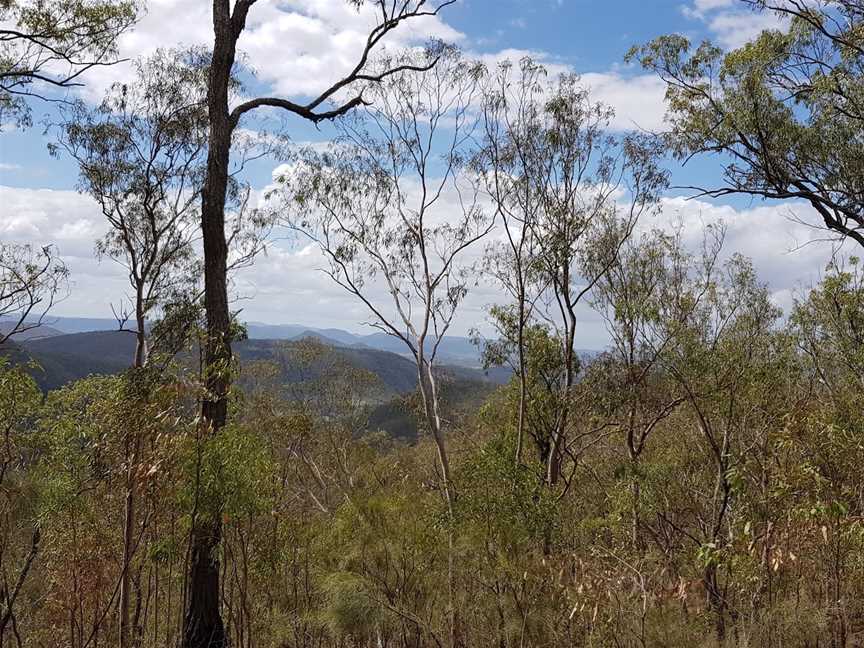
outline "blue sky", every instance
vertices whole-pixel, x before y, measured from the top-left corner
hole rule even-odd
[[[429,21],[397,36],[393,46],[412,45],[430,35],[457,42],[469,54],[491,62],[530,54],[548,65],[551,72],[578,71],[595,98],[616,107],[615,128],[663,128],[663,86],[658,80],[622,62],[629,47],[665,33],[680,32],[694,41],[710,38],[727,49],[741,45],[763,28],[778,25],[774,17],[753,13],[739,0],[462,0],[443,11],[440,20]],[[56,244],[72,270],[73,292],[57,309],[58,315],[111,316],[110,303],[118,303],[128,291],[121,268],[109,262],[98,264],[92,256],[93,242],[106,228],[93,202],[75,192],[76,168],[70,160],[47,155],[49,139],[38,122],[52,114],[50,106],[33,103],[35,126],[26,130],[3,129],[0,139],[0,239]],[[350,63],[358,49],[368,15],[358,16],[341,0],[259,0],[250,16],[250,26],[240,45],[258,72],[260,85],[273,93],[301,97],[314,92]],[[748,254],[782,306],[788,307],[794,293],[817,280],[831,250],[828,245],[809,245],[791,252],[820,234],[788,221],[789,214],[812,220],[807,206],[735,202],[687,201],[681,192],[670,191],[655,227],[681,222],[694,245],[699,241],[703,224],[720,220],[728,226],[727,249]],[[247,319],[361,330],[367,314],[316,270],[307,249],[278,241],[258,263],[236,279],[238,302]],[[148,53],[157,47],[210,41],[209,4],[203,0],[150,0],[148,14],[121,43],[122,54],[131,57]],[[493,286],[480,286],[469,297],[453,331],[461,333],[482,324],[485,307],[501,298]],[[720,169],[719,161],[706,158],[684,170],[673,164],[673,182],[681,185],[713,178]],[[109,82],[124,76],[123,66],[97,70],[87,78],[83,97],[94,101]],[[606,340],[599,317],[585,310],[582,347],[599,347]],[[319,131],[296,118],[287,122],[294,141],[320,140],[327,137],[327,127]],[[251,180],[259,190],[270,181],[275,162],[256,163]]]

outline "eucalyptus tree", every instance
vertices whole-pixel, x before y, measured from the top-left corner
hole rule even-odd
[[[287,224],[313,241],[327,262],[326,274],[368,309],[372,326],[402,342],[415,362],[425,424],[436,446],[443,493],[452,523],[455,494],[441,411],[438,369],[439,348],[468,292],[472,277],[471,248],[492,230],[494,218],[481,208],[476,184],[465,178],[473,136],[479,125],[475,106],[480,94],[484,66],[464,59],[457,51],[449,48],[433,54],[406,54],[384,64],[389,67],[406,69],[363,91],[371,104],[336,125],[340,134],[326,153],[306,151],[290,172],[280,178],[282,196],[287,199]],[[430,67],[430,55],[438,61],[423,76],[407,70]],[[451,619],[451,644],[455,630]]]
[[[543,70],[526,61],[521,67],[521,76],[512,83],[525,85],[524,89],[508,90],[504,81],[504,91],[513,93],[518,99],[513,106],[505,105],[494,119],[505,122],[486,133],[497,141],[490,164],[501,168],[493,174],[495,204],[528,227],[520,239],[531,240],[533,268],[543,289],[545,311],[536,313],[556,327],[564,368],[560,407],[546,458],[546,482],[552,487],[559,481],[562,465],[569,450],[566,438],[569,415],[568,395],[572,390],[580,365],[574,348],[577,328],[577,306],[616,260],[616,251],[630,235],[639,217],[656,209],[660,192],[666,183],[666,175],[657,165],[658,149],[653,138],[640,135],[617,136],[610,131],[613,109],[593,101],[576,76],[567,74],[546,83],[541,82]],[[526,309],[518,306],[520,325],[524,329]],[[527,297],[524,291],[516,290],[518,301]],[[521,254],[520,243],[511,246],[515,254]]]
[[[286,199],[287,224],[310,239],[322,253],[329,266],[324,270],[332,280],[365,305],[371,317],[370,325],[402,342],[415,360],[426,425],[437,446],[445,496],[450,503],[453,495],[439,402],[440,396],[436,369],[440,344],[451,326],[471,283],[469,249],[491,231],[493,220],[480,206],[476,189],[463,175],[477,121],[473,106],[480,93],[481,65],[464,60],[458,52],[450,49],[442,54],[436,66],[423,75],[407,72],[391,75],[383,82],[365,91],[371,105],[336,124],[340,134],[326,153],[306,150],[295,167],[279,179],[281,196]],[[407,54],[394,64],[415,67],[427,66],[427,55]]]
[[[495,307],[490,313],[502,343],[487,344],[488,359],[499,364],[509,355],[504,346],[515,346],[513,370],[519,377],[519,398],[517,414],[515,461],[517,465],[522,462],[529,380],[526,353],[526,330],[531,319],[534,303],[541,291],[537,268],[537,242],[535,238],[535,223],[540,207],[537,197],[524,180],[529,153],[522,144],[531,134],[525,131],[541,106],[539,101],[543,88],[544,69],[531,59],[522,59],[515,73],[511,61],[499,65],[484,93],[482,144],[474,162],[474,167],[485,192],[491,200],[504,233],[504,239],[488,245],[485,268],[513,299],[513,315],[503,307]]]
[[[783,400],[771,380],[775,327],[781,311],[773,304],[766,286],[758,282],[750,262],[736,254],[722,263],[719,256],[723,238],[720,230],[711,232],[700,256],[685,255],[661,292],[659,320],[668,331],[666,347],[660,357],[663,371],[668,374],[681,398],[698,452],[704,453],[700,470],[679,476],[684,495],[696,513],[685,532],[667,515],[660,515],[660,527],[682,535],[682,540],[693,542],[718,641],[725,641],[729,619],[734,612],[729,593],[735,567],[726,561],[745,457],[756,446],[745,441],[765,428],[777,429],[784,413]]]
[[[698,195],[717,196],[740,194],[770,199],[806,201],[819,215],[813,224],[864,246],[864,38],[864,11],[859,0],[742,0],[759,11],[777,13],[787,22],[783,29],[766,30],[753,41],[729,53],[706,41],[694,49],[684,36],[667,35],[632,50],[628,55],[665,80],[670,130],[666,138],[676,157],[684,161],[703,154],[718,154],[723,168],[723,178],[713,186],[691,187]]]
[[[425,17],[434,17],[456,0],[408,0],[401,2],[382,0],[345,0],[358,9],[368,4],[376,17],[376,23],[371,27],[354,63],[348,72],[327,85],[324,90],[307,102],[296,102],[286,97],[272,96],[245,97],[232,107],[232,75],[237,62],[237,45],[256,0],[212,0],[213,39],[212,57],[208,80],[207,108],[209,136],[207,160],[202,190],[201,224],[204,261],[204,297],[207,325],[204,353],[206,390],[201,413],[202,428],[207,435],[217,434],[226,424],[231,380],[231,322],[227,286],[229,246],[225,231],[225,212],[229,189],[229,165],[232,149],[232,136],[243,118],[262,108],[273,108],[315,123],[345,114],[366,102],[357,85],[377,82],[409,68],[398,66],[370,71],[371,60],[387,36],[403,24]],[[183,641],[186,648],[225,646],[225,631],[219,608],[219,562],[216,553],[221,537],[220,515],[211,511],[196,523],[193,533],[190,567],[190,593]],[[434,58],[422,68],[410,68],[419,72],[435,64]]]
[[[629,478],[633,497],[631,527],[633,547],[641,545],[640,497],[641,459],[649,438],[685,399],[672,385],[663,366],[665,352],[675,343],[675,329],[667,324],[668,303],[676,298],[676,293],[687,273],[689,261],[679,234],[671,235],[655,230],[631,239],[618,250],[615,263],[602,275],[590,297],[590,305],[603,317],[611,342],[606,354],[594,362],[586,380],[595,384],[599,408],[624,434],[626,451],[631,464]],[[676,316],[686,318],[705,296],[697,292],[692,302],[681,302]],[[720,246],[712,246],[705,258],[706,264],[713,264]]]
[[[200,190],[207,147],[206,112],[205,108],[208,56],[201,50],[160,50],[148,58],[134,62],[134,77],[128,82],[116,82],[107,91],[101,103],[94,107],[80,101],[63,112],[64,120],[56,129],[58,142],[51,151],[69,153],[79,165],[79,189],[94,198],[108,224],[108,232],[96,244],[96,255],[119,263],[128,272],[136,346],[133,365],[140,368],[147,363],[147,320],[159,303],[194,279],[194,240],[200,212]],[[128,317],[121,316],[121,328]]]
[[[28,97],[53,100],[51,90],[72,88],[82,85],[81,81],[86,70],[117,62],[117,38],[134,24],[140,7],[138,0],[6,0],[0,4],[0,124],[8,124],[10,119],[27,126],[31,119]]]
[[[53,150],[66,150],[78,163],[80,171],[79,189],[95,199],[109,225],[108,232],[97,242],[96,253],[124,266],[130,284],[136,342],[133,366],[140,369],[148,363],[148,317],[174,294],[194,291],[197,272],[193,241],[198,222],[200,193],[207,142],[206,113],[205,106],[208,57],[202,50],[160,50],[151,56],[134,62],[134,77],[127,83],[116,82],[108,90],[102,102],[93,108],[80,101],[64,112],[64,121],[58,128],[58,144]],[[124,533],[124,551],[119,604],[120,647],[129,646],[130,566],[134,554],[136,477],[142,440],[136,429],[127,434],[126,449],[127,474]],[[121,329],[129,315],[118,316]]]
[[[15,335],[19,335],[40,326],[56,301],[64,297],[68,289],[68,270],[58,255],[54,246],[35,247],[31,244],[0,243],[0,346]]]

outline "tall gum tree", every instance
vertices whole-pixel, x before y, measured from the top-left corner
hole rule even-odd
[[[359,83],[376,83],[397,72],[411,70],[421,72],[426,68],[396,66],[373,72],[369,71],[370,59],[383,43],[384,38],[405,22],[424,17],[433,17],[456,0],[390,2],[386,0],[369,0],[379,20],[369,32],[355,64],[349,71],[308,102],[296,102],[284,97],[266,96],[252,98],[233,107],[229,103],[232,71],[237,60],[237,44],[257,0],[212,0],[212,14],[214,38],[207,96],[209,144],[202,194],[201,224],[204,261],[204,303],[207,321],[204,354],[204,393],[201,406],[201,426],[204,437],[216,434],[226,425],[232,354],[230,334],[231,326],[227,288],[229,246],[225,231],[225,214],[233,133],[243,116],[262,107],[275,108],[315,123],[342,115],[365,102],[355,85]],[[221,515],[217,509],[198,516],[191,532],[187,611],[185,616],[183,644],[185,648],[221,647],[226,645],[226,635],[220,612],[219,563],[217,552],[221,537]],[[358,10],[363,3],[358,0],[349,0]],[[434,65],[434,58],[426,67]]]
[[[570,414],[569,398],[580,368],[575,348],[579,304],[616,260],[616,252],[630,236],[639,217],[656,209],[660,191],[666,186],[666,174],[656,166],[658,151],[655,139],[637,134],[621,136],[611,132],[612,109],[592,100],[575,75],[565,75],[547,82],[542,81],[542,69],[524,61],[518,74],[513,74],[512,84],[523,88],[507,90],[506,69],[503,94],[499,89],[497,103],[509,101],[511,106],[486,111],[485,146],[487,153],[484,174],[493,205],[511,225],[517,221],[526,230],[509,244],[510,254],[518,265],[524,264],[522,241],[531,238],[533,270],[542,289],[538,303],[517,305],[517,325],[524,331],[530,311],[554,326],[560,343],[563,369],[558,411],[543,461],[546,467],[545,482],[553,487],[560,482],[561,469],[571,450],[566,437]],[[525,276],[511,291],[518,302],[526,301]]]
[[[148,319],[159,304],[194,290],[196,260],[192,245],[197,226],[200,186],[206,149],[206,121],[205,104],[208,55],[198,50],[160,50],[150,57],[135,62],[133,83],[114,83],[100,104],[92,108],[80,101],[64,112],[64,122],[58,127],[58,150],[66,150],[79,164],[79,189],[95,199],[109,225],[108,233],[97,242],[97,255],[117,262],[127,270],[131,292],[132,312],[117,315],[122,330],[131,316],[136,343],[133,367],[141,370],[148,362]],[[143,436],[137,428],[125,430],[126,485],[123,562],[119,595],[119,646],[125,648],[130,644],[130,571],[135,547],[137,478]]]
[[[363,304],[370,314],[370,325],[402,342],[415,362],[424,421],[437,450],[442,491],[450,519],[450,645],[455,643],[456,628],[452,589],[454,489],[441,404],[438,361],[440,344],[449,330],[473,280],[470,249],[491,231],[495,218],[480,206],[478,187],[465,176],[479,119],[475,107],[480,95],[484,66],[463,59],[457,51],[449,48],[433,55],[441,60],[422,76],[406,70],[368,89],[372,105],[339,122],[340,136],[326,154],[307,151],[293,171],[280,178],[290,226],[314,241],[326,261],[325,271],[334,282]],[[390,63],[405,68],[428,67],[428,54],[420,58],[408,54]]]

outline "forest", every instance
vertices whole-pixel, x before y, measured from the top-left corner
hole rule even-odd
[[[616,127],[616,112],[577,75],[528,56],[493,61],[427,33],[421,45],[395,47],[393,37],[455,11],[456,0],[339,0],[364,32],[349,66],[316,96],[285,92],[256,78],[255,50],[242,52],[244,29],[277,4],[261,0],[215,0],[206,4],[209,47],[179,45],[126,61],[118,44],[157,3],[135,0],[0,0],[0,129],[43,133],[52,157],[76,165],[78,190],[97,205],[107,233],[93,241],[95,258],[122,266],[128,305],[113,308],[122,349],[97,348],[86,367],[65,341],[52,357],[34,351],[76,279],[54,241],[0,243],[0,648],[203,648],[864,647],[864,268],[857,255],[864,245],[864,2],[860,0],[729,0],[745,11],[777,21],[734,49],[672,33],[635,44],[621,63],[659,80],[665,94],[665,129]],[[320,336],[268,344],[251,338],[234,278],[261,261],[279,236],[307,247],[331,286],[348,296],[394,353]],[[789,306],[779,304],[753,262],[730,244],[726,224],[661,220],[664,198],[683,186],[691,198],[802,206],[831,260]],[[471,333],[477,368],[458,370],[448,349],[470,293],[481,289],[496,297]],[[603,350],[584,352],[584,312],[600,318],[608,342]],[[265,190],[254,187],[247,174],[263,159],[278,166]],[[693,159],[705,164],[695,187],[680,175]],[[411,420],[411,434],[394,434],[383,419]],[[15,214],[0,205],[0,237]],[[311,124],[320,137],[310,144],[297,134]],[[97,90],[92,75],[115,76]],[[106,309],[124,295],[102,295]]]

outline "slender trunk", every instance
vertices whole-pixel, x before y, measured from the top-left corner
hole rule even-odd
[[[4,645],[4,638],[6,630],[10,623],[15,624],[14,606],[26,580],[39,551],[41,536],[41,531],[39,526],[35,526],[31,536],[31,546],[23,566],[11,591],[6,590],[4,598],[5,608],[0,619],[0,648]]]
[[[515,455],[515,460],[517,467],[522,464],[524,428],[527,394],[527,369],[525,365],[525,345],[524,341],[525,319],[525,298],[524,289],[520,278],[520,288],[518,322],[518,357],[520,386],[519,403],[517,426],[517,439]],[[521,273],[521,267],[518,271]]]
[[[450,475],[449,461],[441,424],[437,388],[431,366],[425,360],[422,353],[418,359],[418,372],[425,417],[437,448],[448,512],[448,606],[449,628],[449,647],[454,648],[457,643],[457,615],[455,607],[454,594],[455,562],[454,557],[454,525],[455,521],[454,506],[454,496]]]
[[[131,583],[131,563],[133,555],[135,516],[135,474],[140,442],[140,438],[137,431],[133,431],[134,441],[127,439],[126,459],[127,463],[126,488],[124,507],[123,557],[119,599],[119,648],[127,648],[129,644],[130,625],[129,618]]]
[[[236,53],[236,40],[242,30],[245,16],[232,18],[228,0],[213,0],[214,44],[208,90],[209,144],[206,175],[202,192],[202,240],[204,256],[204,298],[207,321],[207,333],[204,345],[204,393],[201,412],[202,440],[218,434],[226,423],[232,353],[229,336],[230,317],[227,294],[227,243],[225,235],[225,213],[231,140],[233,125],[229,116],[228,97],[230,76]],[[220,507],[218,503],[208,503],[208,510],[202,512],[194,522],[191,536],[188,602],[184,624],[183,648],[221,648],[228,643],[220,611],[219,561],[218,550],[222,532]]]
[[[631,539],[633,548],[637,550],[642,550],[642,545],[640,531],[641,520],[640,519],[640,511],[641,489],[638,473],[638,462],[634,461],[633,465],[634,475],[632,481],[632,504],[631,527]]]
[[[137,322],[136,339],[136,346],[134,362],[134,366],[137,368],[143,367],[147,364],[148,354],[145,325],[145,319],[143,315],[141,315],[136,318]]]
[[[640,468],[640,460],[644,436],[640,436],[640,441],[637,448],[635,416],[635,395],[631,393],[631,405],[628,413],[627,446],[631,469],[631,489],[632,499],[631,522],[631,537],[632,547],[637,550],[642,549],[640,530],[641,481]]]
[[[125,458],[127,466],[124,509],[123,555],[119,599],[119,648],[128,648],[130,629],[129,613],[130,607],[130,574],[133,551],[135,519],[135,501],[137,460],[140,448],[140,432],[136,429],[127,434]],[[136,346],[134,360],[134,368],[142,368],[147,362],[147,350],[144,305],[140,283],[137,290],[136,307]],[[130,440],[129,435],[135,438]]]
[[[707,592],[709,604],[715,615],[715,633],[718,644],[722,646],[726,639],[725,599],[721,590],[717,576],[717,568],[716,564],[712,563],[705,570],[703,576],[703,582]]]
[[[565,365],[565,379],[562,394],[561,408],[547,460],[547,484],[554,487],[559,480],[563,454],[562,449],[565,443],[566,429],[569,413],[569,403],[571,391],[575,380],[576,367],[574,362],[575,356],[573,347],[575,342],[575,328],[576,322],[572,304],[568,303],[567,324],[565,334],[565,347],[564,351]]]
[[[422,357],[418,363],[420,385],[425,417],[437,449],[442,476],[448,510],[452,517],[453,511],[453,496],[448,455],[441,425],[437,388],[431,368]]]

